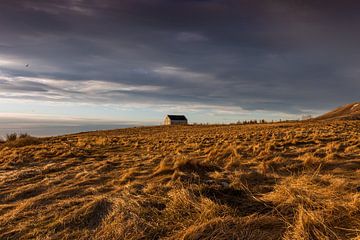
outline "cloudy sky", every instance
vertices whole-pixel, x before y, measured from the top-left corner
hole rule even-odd
[[[9,120],[14,118],[56,121],[74,120],[78,121],[129,122],[159,123],[165,113],[184,113],[194,122],[230,122],[247,119],[294,119],[306,114],[319,114],[339,105],[360,100],[360,88],[360,5],[359,1],[301,0],[253,1],[245,0],[21,0],[0,0],[0,118]]]

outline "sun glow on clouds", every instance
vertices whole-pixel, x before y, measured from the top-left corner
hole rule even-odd
[[[181,32],[177,34],[176,38],[178,41],[185,42],[197,42],[205,41],[209,40],[203,35],[199,33],[191,32]]]
[[[67,80],[63,80],[43,78],[38,78],[18,77],[14,80],[22,81],[24,82],[29,81],[41,83],[54,88],[60,88],[67,91],[72,91],[88,93],[95,92],[99,92],[112,90],[112,91],[116,90],[125,91],[157,91],[162,89],[162,87],[158,86],[134,85],[133,85],[97,80],[75,81]]]
[[[0,79],[0,92],[4,98],[5,97],[36,96],[40,98],[63,100],[71,100],[75,93],[77,94],[77,98],[81,103],[81,95],[84,95],[84,103],[90,97],[101,97],[102,93],[117,91],[122,92],[130,92],[134,91],[139,92],[150,92],[159,91],[163,88],[161,86],[139,85],[134,85],[96,80],[76,81],[34,77],[12,77],[2,76]]]
[[[37,6],[27,1],[25,6],[26,8],[34,10],[57,15],[62,13],[65,11],[69,11],[73,13],[73,14],[77,14],[88,15],[88,16],[93,15],[93,11],[89,8],[87,8],[87,4],[85,3],[81,0],[70,0],[60,5],[54,4],[50,2],[42,6]]]
[[[175,78],[175,79],[189,82],[200,83],[200,84],[207,83],[207,84],[212,83],[216,83],[217,81],[215,77],[213,75],[205,73],[201,73],[193,71],[188,70],[184,68],[172,66],[162,66],[153,69],[153,72],[162,76]]]
[[[14,61],[12,61],[8,59],[1,59],[0,57],[0,66],[12,66],[16,65],[16,62]]]
[[[34,59],[30,57],[21,57],[1,54],[0,56],[0,78],[5,78],[6,76],[1,70],[2,69],[14,71],[20,71],[28,73],[26,74],[37,72],[58,72],[62,70],[59,67],[41,59]],[[11,47],[13,46],[9,46],[7,47]]]
[[[103,117],[99,118],[93,117],[69,116],[56,116],[49,114],[24,113],[1,113],[0,123],[7,126],[11,125],[15,126],[20,124],[27,125],[45,124],[48,125],[68,125],[85,124],[83,123],[90,124],[118,124],[120,123],[125,124],[137,125],[141,122],[127,120],[121,121],[111,118]]]

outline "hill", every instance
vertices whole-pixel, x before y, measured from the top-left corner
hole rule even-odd
[[[360,231],[360,121],[338,121],[316,122],[286,123],[246,125],[221,125],[135,128],[85,133],[4,144],[0,146],[0,239],[275,239],[360,239]]]
[[[360,120],[360,102],[354,102],[356,103],[349,104],[339,107],[334,110],[327,113],[316,118],[314,119],[319,120],[330,120],[334,119],[355,120]]]

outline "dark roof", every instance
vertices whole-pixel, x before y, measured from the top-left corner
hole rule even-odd
[[[166,115],[172,120],[187,120],[187,118],[183,115]]]

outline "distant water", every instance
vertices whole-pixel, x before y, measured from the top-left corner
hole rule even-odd
[[[55,125],[53,126],[34,126],[20,127],[14,128],[0,127],[0,136],[3,137],[10,133],[27,133],[33,136],[43,137],[50,136],[55,136],[74,133],[85,132],[99,130],[107,130],[125,128],[131,127],[135,127],[135,125],[87,125],[67,126]]]

